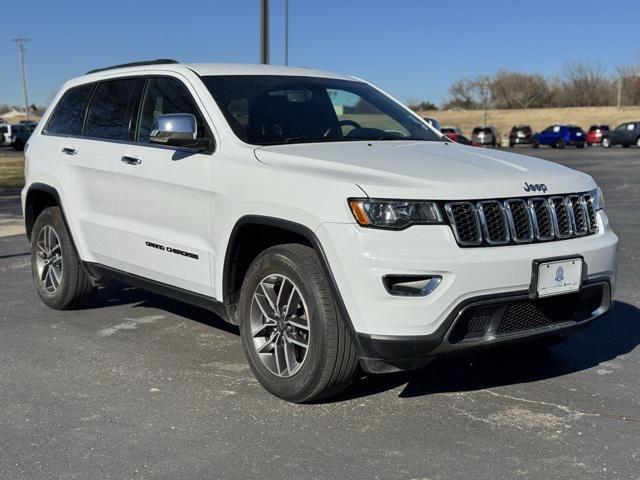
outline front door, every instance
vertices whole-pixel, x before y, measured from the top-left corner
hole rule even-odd
[[[128,146],[118,163],[117,196],[120,223],[119,240],[122,269],[143,277],[205,295],[213,296],[210,262],[212,257],[211,226],[211,203],[212,155],[189,150],[151,144],[149,139],[154,119],[160,114],[187,113],[196,116],[199,136],[207,136],[208,129],[197,105],[186,84],[176,77],[148,77],[140,115],[137,142]]]

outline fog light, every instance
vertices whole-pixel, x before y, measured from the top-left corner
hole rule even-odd
[[[388,293],[395,296],[412,296],[416,297],[429,295],[442,282],[442,277],[435,275],[387,275],[383,277],[383,283]]]

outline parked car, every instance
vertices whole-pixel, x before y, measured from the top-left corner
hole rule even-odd
[[[587,146],[595,145],[601,143],[604,136],[608,135],[610,131],[609,125],[592,125],[587,133]]]
[[[253,373],[268,392],[292,402],[309,402],[341,393],[361,371],[378,373],[421,368],[436,356],[521,343],[557,343],[609,311],[615,286],[617,239],[606,217],[601,192],[592,177],[557,164],[494,150],[479,157],[472,149],[447,141],[407,108],[368,83],[346,76],[302,68],[259,65],[182,64],[166,59],[101,69],[66,82],[29,141],[22,202],[35,290],[45,305],[61,310],[91,306],[97,288],[111,278],[209,309],[238,328],[241,345]],[[342,107],[359,103],[376,105],[376,113],[352,118]]]
[[[495,147],[500,145],[500,136],[496,128],[492,126],[486,127],[477,127],[473,129],[472,136],[471,140],[473,144],[478,145]]]
[[[10,125],[7,123],[2,122],[4,123],[0,123],[0,146],[5,146],[10,145],[11,136],[10,135]]]
[[[440,130],[443,135],[444,135],[451,140],[455,142],[459,141],[458,140],[458,137],[463,135],[461,130],[457,127],[453,126],[443,126]]]
[[[456,143],[458,143],[464,145],[473,145],[470,139],[463,135],[458,135],[457,138]]]
[[[516,145],[531,144],[533,135],[533,131],[529,125],[516,125],[511,128],[509,139],[509,146],[512,147]]]
[[[578,148],[583,148],[586,143],[586,136],[584,132],[579,126],[569,125],[552,125],[541,132],[534,135],[532,141],[532,146],[535,148],[545,145],[555,148],[564,148],[567,146],[574,146]]]
[[[9,126],[9,143],[14,149],[19,151],[23,150],[32,133],[34,129],[30,124],[22,123],[14,124]]]
[[[602,138],[602,147],[609,148],[615,145],[622,145],[624,148],[633,145],[640,147],[640,121],[635,121],[631,122],[626,122],[618,126]]]
[[[423,117],[423,120],[433,127],[435,130],[440,131],[440,123],[437,119],[430,117]]]

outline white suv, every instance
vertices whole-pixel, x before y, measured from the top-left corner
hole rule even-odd
[[[338,393],[350,383],[360,368],[373,373],[420,368],[436,355],[523,342],[539,345],[555,342],[580,329],[609,309],[615,282],[617,238],[610,228],[600,191],[590,176],[549,162],[505,152],[481,150],[452,143],[395,100],[368,83],[355,78],[306,69],[269,66],[186,64],[162,60],[101,69],[67,82],[29,140],[26,151],[26,186],[21,194],[27,231],[31,240],[33,276],[40,298],[53,309],[68,309],[88,305],[97,288],[113,278],[209,309],[240,328],[242,344],[254,374],[269,392],[293,402],[311,401]]]

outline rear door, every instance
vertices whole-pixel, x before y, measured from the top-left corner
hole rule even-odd
[[[84,260],[102,263],[110,263],[117,255],[117,215],[115,199],[115,177],[117,158],[110,152],[112,144],[91,140],[83,136],[83,127],[92,95],[96,102],[105,102],[93,96],[98,85],[93,83],[69,89],[61,98],[43,132],[43,137],[48,143],[47,150],[56,152],[57,158],[51,176],[59,182],[58,188],[66,218],[70,226],[76,244]]]
[[[625,123],[620,125],[613,131],[611,136],[612,140],[612,144],[626,144],[626,132],[629,124]]]
[[[117,166],[118,175],[117,196],[120,221],[119,238],[122,266],[123,270],[160,282],[210,296],[213,295],[210,261],[212,256],[211,226],[211,213],[213,198],[211,192],[212,176],[212,155],[191,150],[151,144],[149,140],[154,119],[161,114],[184,113],[195,115],[197,121],[199,137],[211,135],[191,89],[181,78],[168,76],[149,76],[147,82],[139,120],[137,143],[130,146]]]

